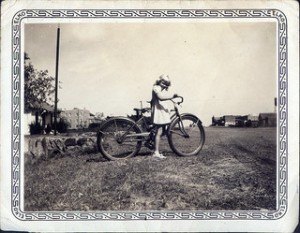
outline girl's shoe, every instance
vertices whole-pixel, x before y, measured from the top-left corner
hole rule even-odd
[[[163,159],[166,158],[166,157],[162,155],[162,154],[158,152],[154,152],[152,155],[152,157],[157,158]]]

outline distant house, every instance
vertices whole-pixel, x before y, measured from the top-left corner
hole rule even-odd
[[[75,108],[71,110],[65,110],[61,112],[60,117],[65,119],[70,125],[70,129],[77,129],[84,128],[88,128],[88,127],[90,123],[90,118],[91,118],[89,110],[83,109]]]
[[[41,114],[42,120],[42,126],[47,127],[45,126],[50,126],[52,129],[52,127],[54,123],[54,106],[52,106],[48,104],[45,104],[42,106],[43,110]]]
[[[231,115],[226,115],[224,116],[223,116],[225,124],[223,125],[228,126],[235,126],[236,124],[236,117],[237,117],[239,116]]]
[[[28,131],[25,133],[29,133],[29,124],[33,124],[33,123],[41,125],[42,129],[46,129],[47,126],[49,129],[53,129],[54,121],[54,106],[47,103],[43,103],[39,104],[38,103],[34,103],[33,106],[36,110],[30,113],[25,114],[25,118],[27,123],[28,123],[26,131]],[[57,111],[57,114],[59,114],[61,110],[59,108]]]
[[[259,126],[266,127],[276,127],[277,123],[277,116],[275,112],[271,113],[260,113],[258,118],[259,124]]]
[[[216,126],[237,127],[257,127],[258,125],[258,115],[253,114],[250,114],[246,115],[242,115],[244,116],[238,115],[225,115],[221,117],[217,117],[213,116],[212,119],[212,126]]]
[[[91,130],[97,130],[105,120],[104,113],[102,112],[97,112],[94,114],[90,113],[90,120],[89,127],[87,127]]]
[[[257,127],[258,125],[258,115],[254,115],[248,114],[249,115],[237,116],[236,118],[236,122],[235,126],[240,127]]]
[[[223,117],[217,117],[213,116],[212,119],[212,126],[224,126],[225,125],[225,121]]]
[[[236,118],[241,116],[229,115],[225,115],[221,117],[217,117],[213,116],[212,119],[212,126],[227,126],[225,127],[232,126],[236,126]]]
[[[259,123],[259,116],[255,114],[249,114],[248,117],[247,126],[256,127],[258,127]]]
[[[239,127],[243,127],[247,126],[248,120],[248,115],[243,115],[245,116],[236,116],[235,121],[235,126]]]

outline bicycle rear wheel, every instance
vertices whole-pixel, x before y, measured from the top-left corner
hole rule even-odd
[[[172,150],[177,154],[181,156],[186,156],[197,155],[201,150],[204,144],[205,140],[205,134],[204,129],[200,120],[196,116],[192,115],[183,115],[177,118],[171,122],[168,133],[168,138],[169,144]]]
[[[107,159],[112,160],[123,159],[127,158],[132,157],[140,150],[142,143],[142,139],[138,136],[134,136],[138,133],[142,132],[140,128],[133,122],[129,120],[116,118],[117,119],[112,119],[105,123],[101,128],[99,133],[97,137],[97,145],[99,150]]]

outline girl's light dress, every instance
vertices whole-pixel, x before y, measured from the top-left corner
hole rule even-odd
[[[162,94],[160,95],[168,95],[168,91],[165,89],[162,90],[161,86],[157,85],[154,85],[153,88],[152,92],[151,111],[152,120],[153,124],[158,125],[165,125],[170,123],[171,119],[170,120],[171,117],[170,112],[167,101],[162,101],[158,99],[157,94],[160,93]]]

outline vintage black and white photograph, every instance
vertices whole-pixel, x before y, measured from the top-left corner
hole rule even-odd
[[[25,164],[24,209],[33,211],[98,210],[144,210],[276,210],[276,183],[277,87],[277,25],[275,21],[265,22],[238,21],[233,23],[229,20],[200,22],[191,20],[187,22],[158,22],[66,23],[57,24],[43,23],[24,25],[24,112],[27,121],[23,125],[25,137]]]
[[[11,125],[11,180],[11,213],[20,220],[37,222],[42,221],[80,221],[84,222],[107,221],[129,221],[139,224],[143,221],[187,220],[245,220],[250,221],[261,220],[276,221],[282,219],[288,211],[288,185],[294,178],[288,175],[288,152],[296,152],[288,145],[289,133],[289,110],[288,81],[288,49],[287,12],[276,9],[256,9],[251,8],[231,9],[181,9],[177,8],[137,9],[36,9],[20,9],[13,17],[11,33],[12,38]]]

